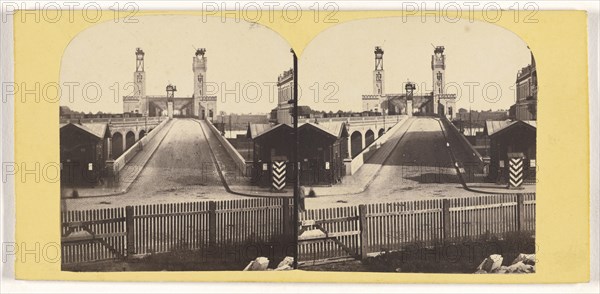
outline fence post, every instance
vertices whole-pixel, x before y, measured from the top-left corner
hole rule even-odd
[[[135,246],[134,239],[134,210],[133,206],[126,206],[125,213],[125,220],[126,224],[125,228],[126,232],[126,248],[127,246],[126,257],[128,258],[132,258],[135,253],[135,249],[134,246]]]
[[[524,206],[524,195],[522,194],[517,194],[517,231],[520,231],[524,230],[525,226]]]
[[[444,244],[450,240],[450,230],[451,226],[450,222],[450,199],[443,199],[442,214],[442,219],[443,239]]]
[[[209,204],[209,248],[213,249],[216,248],[216,230],[217,226],[216,221],[217,223],[216,212],[216,202],[214,201],[210,201]]]
[[[289,215],[289,199],[284,197],[283,199],[282,197],[282,215],[283,235],[286,239],[287,237],[290,232],[289,228],[290,230],[289,224],[290,226]]]
[[[368,241],[368,236],[366,219],[367,209],[366,205],[359,205],[358,210],[359,208],[359,228],[361,245],[360,248],[360,254],[361,260],[366,260],[368,251],[367,247]]]

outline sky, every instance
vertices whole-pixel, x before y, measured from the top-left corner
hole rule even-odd
[[[386,18],[360,20],[339,24],[322,32],[311,42],[302,55],[300,65],[299,78],[302,95],[300,102],[319,110],[361,110],[361,95],[373,93],[374,47],[381,46],[384,51],[383,64],[385,75],[385,93],[405,93],[404,85],[407,80],[416,83],[418,92],[424,88],[429,93],[432,87],[431,57],[435,46],[444,46],[446,57],[446,84],[457,85],[461,87],[448,86],[446,92],[458,95],[457,107],[476,110],[507,109],[515,102],[514,84],[518,70],[530,63],[531,56],[526,44],[516,35],[510,31],[493,24],[463,20],[456,23],[428,21],[422,23],[421,18],[407,18],[390,17]],[[470,88],[473,93],[469,99]]]
[[[130,94],[135,66],[135,49],[140,46],[145,52],[146,90],[147,95],[164,95],[166,85],[171,83],[177,86],[176,96],[192,96],[193,89],[192,59],[196,48],[206,48],[208,61],[207,80],[211,85],[207,91],[218,97],[218,110],[230,113],[267,113],[277,105],[275,85],[278,75],[292,66],[290,45],[276,33],[260,25],[233,21],[221,22],[221,18],[209,18],[205,21],[196,16],[139,16],[139,24],[108,22],[96,25],[78,34],[70,43],[63,56],[61,68],[61,83],[79,83],[72,98],[67,91],[62,91],[61,105],[65,105],[76,111],[122,113],[122,96]],[[372,94],[374,61],[373,49],[376,45],[384,48],[385,93],[403,93],[407,79],[417,84],[417,92],[431,91],[431,70],[430,65],[433,45],[446,47],[446,82],[457,86],[448,87],[446,92],[458,94],[457,107],[476,110],[507,109],[515,102],[514,86],[517,70],[530,63],[530,52],[525,43],[513,33],[493,24],[463,20],[454,23],[429,21],[422,22],[420,18],[401,18],[390,17],[354,21],[336,25],[322,32],[310,43],[299,58],[299,85],[301,89],[300,104],[327,111],[347,110],[362,111],[361,94]],[[469,93],[472,89],[473,94],[470,102]]]
[[[61,105],[68,106],[73,110],[84,111],[121,113],[123,109],[121,96],[130,94],[134,88],[127,88],[128,84],[133,82],[135,67],[135,49],[140,46],[145,52],[146,95],[166,95],[166,86],[170,83],[177,86],[176,96],[189,97],[193,94],[193,80],[192,62],[196,48],[206,48],[207,68],[206,80],[215,87],[209,86],[206,91],[218,96],[218,111],[224,110],[228,113],[267,113],[276,106],[276,97],[269,91],[274,90],[278,75],[292,67],[292,57],[289,44],[275,32],[263,26],[242,21],[238,23],[231,21],[223,23],[220,18],[209,17],[204,22],[200,16],[151,16],[137,17],[139,24],[108,22],[96,25],[78,34],[68,46],[63,56],[61,67],[61,83],[81,83],[76,88],[74,99],[70,98],[68,91],[62,91]],[[102,95],[97,98],[97,87],[102,88]],[[84,85],[90,85],[84,90]]]

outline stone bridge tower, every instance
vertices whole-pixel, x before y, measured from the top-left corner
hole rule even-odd
[[[432,55],[431,67],[432,71],[433,101],[433,110],[434,114],[438,114],[438,108],[440,96],[444,95],[445,79],[445,63],[444,46],[437,46],[434,50],[434,55]]]
[[[413,103],[414,91],[416,88],[415,84],[409,81],[408,80],[405,86],[406,96],[406,107],[405,111],[408,116],[413,116],[414,111],[413,108]]]
[[[193,100],[193,115],[202,119],[214,117],[216,110],[216,104],[206,100],[206,91],[207,87],[206,85],[207,59],[205,55],[206,51],[204,47],[196,50],[195,55],[193,58],[194,87]]]
[[[124,113],[140,113],[147,117],[148,113],[146,99],[145,84],[146,80],[144,68],[144,58],[145,54],[143,50],[138,47],[135,52],[136,58],[136,69],[133,75],[133,81],[134,89],[132,94],[124,97],[123,110]]]
[[[136,48],[136,70],[134,74],[134,80],[135,92],[134,96],[139,97],[146,97],[145,88],[145,84],[146,80],[144,68],[144,60],[145,52],[140,48]]]
[[[381,47],[377,46],[374,51],[375,57],[375,68],[373,72],[373,95],[381,95],[381,96],[385,95],[384,71],[383,66],[383,56],[384,52]]]

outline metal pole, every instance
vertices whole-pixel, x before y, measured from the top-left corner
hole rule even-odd
[[[293,126],[295,142],[292,154],[293,165],[295,169],[295,178],[293,192],[294,205],[293,222],[294,244],[295,242],[294,259],[293,268],[297,270],[298,262],[298,252],[299,248],[297,240],[298,238],[299,212],[299,200],[300,177],[299,170],[300,172],[298,156],[299,158],[299,148],[298,117],[298,63],[297,56],[293,49],[290,50],[293,55]]]
[[[472,112],[471,107],[470,105],[469,112],[469,135],[472,136]]]

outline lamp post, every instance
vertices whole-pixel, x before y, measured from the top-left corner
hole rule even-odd
[[[166,86],[167,98],[167,108],[168,116],[171,120],[173,118],[174,110],[174,92],[177,91],[177,87],[170,84]]]
[[[166,86],[167,95],[167,99],[172,102],[174,98],[174,92],[177,91],[176,87],[170,84]]]
[[[297,270],[298,262],[298,249],[299,249],[297,240],[298,234],[299,212],[299,201],[301,201],[299,196],[300,182],[299,152],[299,145],[298,120],[298,63],[297,56],[293,49],[289,49],[293,56],[293,99],[287,102],[294,105],[292,107],[293,117],[293,131],[295,144],[294,145],[292,155],[292,160],[295,171],[294,174],[295,179],[293,189],[294,208],[293,215],[293,230],[295,246],[293,268]]]
[[[225,136],[226,131],[224,123],[224,116],[225,115],[221,114],[221,123],[223,136]]]

